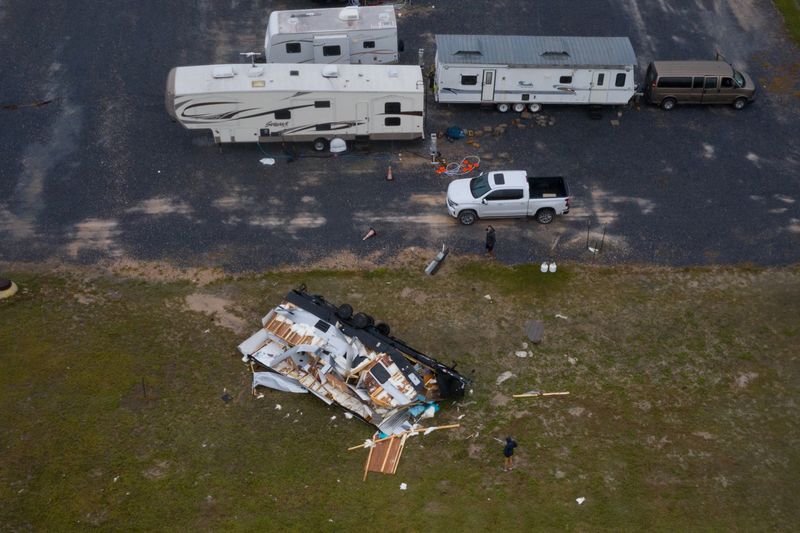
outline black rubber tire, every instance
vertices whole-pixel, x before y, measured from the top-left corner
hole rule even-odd
[[[537,211],[535,216],[537,221],[541,224],[548,224],[552,222],[555,218],[555,211],[551,208],[544,208]]]
[[[0,278],[0,291],[3,291],[9,289],[12,285],[12,284],[11,280],[3,278]]]
[[[738,110],[742,110],[747,104],[747,99],[743,97],[740,97],[735,100],[732,105],[733,105],[734,109]]]
[[[326,150],[328,146],[328,142],[326,139],[322,138],[317,138],[319,139],[314,140],[312,144],[314,150],[318,152],[322,152]]]
[[[542,107],[542,105],[538,103],[529,103],[528,108],[529,112],[533,113],[537,113],[541,111]]]
[[[458,216],[459,221],[464,225],[470,225],[474,223],[478,218],[476,212],[472,210],[464,210],[459,213]]]
[[[343,320],[347,320],[351,318],[353,314],[353,309],[350,305],[345,303],[340,305],[339,306],[336,312],[337,317]]]
[[[505,113],[509,111],[511,108],[510,104],[504,103],[500,103],[496,105],[496,109],[501,113]]]
[[[677,103],[675,99],[670,97],[669,97],[662,100],[660,106],[664,111],[671,111],[675,107]]]
[[[369,326],[369,317],[365,314],[360,312],[353,315],[352,320],[352,325],[357,328],[361,329],[365,328]]]
[[[388,324],[384,323],[379,323],[375,325],[375,327],[376,331],[382,335],[387,336],[390,334],[390,327]]]
[[[512,105],[512,109],[514,112],[521,113],[525,111],[526,107],[524,103],[516,103]]]

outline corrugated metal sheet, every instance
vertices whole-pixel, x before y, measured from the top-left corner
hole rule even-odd
[[[529,66],[578,67],[622,67],[636,65],[636,58],[630,40],[626,37],[581,37],[559,36],[514,36],[492,35],[449,35],[441,34],[436,36],[438,60],[444,64],[500,64],[521,67]]]

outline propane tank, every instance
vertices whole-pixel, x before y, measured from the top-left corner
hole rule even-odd
[[[555,273],[557,270],[557,266],[555,262],[556,261],[554,261],[549,264],[549,272],[551,273]]]
[[[543,274],[544,273],[548,272],[548,267],[549,269],[548,262],[546,261],[541,263],[540,270]]]

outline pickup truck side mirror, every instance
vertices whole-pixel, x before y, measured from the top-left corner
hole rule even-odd
[[[485,198],[481,200],[481,202],[483,205],[487,205],[487,203],[488,203],[486,199]]]

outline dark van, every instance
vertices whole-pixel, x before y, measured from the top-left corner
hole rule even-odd
[[[756,86],[748,75],[735,70],[728,62],[718,60],[714,61],[653,61],[647,68],[644,91],[648,102],[659,106],[665,110],[671,110],[678,104],[728,104],[739,110],[755,98]]]

